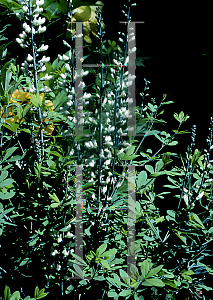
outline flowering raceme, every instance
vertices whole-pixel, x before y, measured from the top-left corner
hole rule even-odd
[[[25,92],[22,90],[17,90],[15,91],[14,91],[9,101],[9,104],[14,104],[6,108],[6,105],[3,106],[5,110],[1,109],[0,112],[0,116],[3,118],[7,118],[6,123],[10,124],[11,126],[13,122],[14,122],[22,124],[25,120],[25,118],[21,118],[21,122],[19,116],[15,113],[16,107],[17,109],[17,104],[21,105],[23,110],[26,109],[27,111],[32,107],[33,107],[32,103],[30,102],[31,96],[29,92]],[[54,127],[53,123],[50,125],[44,126],[43,131],[45,135],[51,135],[54,129]],[[54,107],[52,102],[49,100],[45,100],[45,104],[47,108],[50,108],[48,110],[54,111]],[[44,95],[44,93],[40,93],[41,100],[42,102]],[[48,122],[50,120],[45,118],[44,122]],[[37,121],[33,121],[35,125],[37,125]],[[46,110],[43,114],[47,114]],[[27,108],[28,105],[28,110]],[[39,130],[38,128],[37,131]]]

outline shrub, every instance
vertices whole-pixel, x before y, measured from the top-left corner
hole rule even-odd
[[[125,7],[124,13],[127,18],[126,33],[121,33],[118,42],[104,39],[104,25],[101,13],[102,3],[70,1],[1,2],[19,17],[25,29],[16,41],[29,53],[20,70],[14,58],[1,67],[0,87],[1,99],[1,168],[0,183],[1,207],[1,278],[2,286],[7,285],[28,294],[32,293],[32,286],[45,286],[49,293],[47,297],[58,299],[71,297],[75,299],[86,299],[90,293],[93,299],[177,299],[181,297],[198,299],[212,288],[205,285],[206,276],[213,273],[206,257],[210,256],[210,246],[212,238],[212,185],[211,181],[212,167],[210,157],[212,138],[212,121],[208,140],[208,149],[203,153],[194,148],[195,126],[191,133],[191,142],[180,167],[174,166],[173,159],[178,156],[169,149],[178,143],[175,139],[178,135],[188,133],[180,128],[189,117],[182,112],[173,114],[179,125],[177,129],[170,132],[154,129],[153,125],[161,125],[166,122],[161,118],[164,111],[163,106],[171,103],[164,94],[159,104],[148,96],[149,81],[145,80],[141,106],[134,108],[132,96],[135,75],[123,71],[126,64],[133,65],[135,55],[134,32],[130,22],[130,0]],[[47,18],[50,26],[52,19],[62,19],[65,14],[71,39],[62,41],[69,51],[60,55],[51,63],[49,57],[39,55],[48,49],[48,45],[41,44],[45,38],[39,40],[39,34],[46,32],[46,26],[42,26]],[[100,62],[116,63],[116,68],[100,66],[81,73],[82,40],[78,35],[79,26],[73,31],[73,20],[91,21],[91,26],[84,26],[84,47],[89,43],[93,53],[100,57]],[[155,204],[160,197],[164,206],[164,196],[176,190],[177,194],[170,196],[176,208],[163,210]],[[91,73],[93,94],[87,92],[82,78]],[[155,183],[165,183],[165,174],[168,180],[158,195],[155,191]],[[7,299],[20,298],[20,292],[16,291],[11,297],[6,286]],[[98,48],[92,48],[90,31],[99,44]],[[34,298],[39,299],[45,294],[36,288]],[[94,6],[97,6],[96,22],[94,18]],[[90,62],[91,53],[83,60]],[[150,147],[144,147],[144,140]]]

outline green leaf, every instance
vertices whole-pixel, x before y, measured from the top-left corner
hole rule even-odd
[[[112,297],[113,298],[118,297],[117,293],[113,291],[109,291],[107,295],[109,296],[107,297]]]
[[[105,243],[101,245],[96,251],[96,255],[100,257],[101,257],[101,254],[106,250],[107,246],[107,244]]]
[[[53,203],[49,206],[52,208],[55,208],[59,206],[61,204],[57,203]]]
[[[19,300],[20,298],[20,292],[18,291],[16,291],[11,295],[10,300]]]
[[[8,171],[4,170],[2,172],[1,170],[0,181],[1,183],[8,175]]]
[[[111,249],[101,254],[101,257],[108,257],[113,256],[117,253],[117,249]]]
[[[15,156],[14,156],[8,159],[7,162],[11,162],[21,160],[23,156],[17,155]]]
[[[181,235],[181,232],[178,231],[174,233],[181,239],[181,240],[185,245],[186,243],[186,237]]]
[[[147,276],[146,275],[146,279],[159,273],[160,271],[163,267],[163,265],[159,265],[158,267],[151,269]]]
[[[128,282],[130,285],[130,279],[128,275],[124,270],[120,269],[119,270],[120,276],[124,281],[127,285]]]
[[[26,258],[23,260],[22,261],[19,265],[20,266],[22,266],[30,262],[31,261],[30,258]]]
[[[59,153],[56,151],[50,151],[49,153],[51,154],[62,158],[63,156]]]
[[[15,194],[15,192],[14,191],[10,191],[8,194],[8,192],[5,194],[1,192],[0,193],[0,199],[3,200],[12,198]]]
[[[145,171],[141,171],[138,175],[137,183],[137,187],[140,188],[141,186],[145,186],[147,182],[147,172]]]
[[[60,201],[55,193],[54,192],[52,196],[50,193],[48,193],[50,198],[55,201],[55,202],[60,203]]]
[[[205,227],[200,219],[197,214],[193,213],[192,213],[190,217],[190,219],[194,221],[200,225],[202,229],[205,229]]]
[[[168,142],[168,146],[174,146],[178,144],[178,141],[173,141],[169,143]]]
[[[56,1],[58,9],[64,14],[68,12],[68,2],[65,0],[59,0],[57,1]]]
[[[154,286],[159,287],[164,287],[165,285],[165,284],[161,279],[155,278],[149,278],[144,280],[146,281],[146,282]]]
[[[2,182],[0,184],[0,188],[4,187],[13,183],[15,181],[11,178],[7,178],[9,179],[6,179]]]
[[[42,103],[41,101],[41,97],[40,97],[39,93],[36,93],[36,97],[34,94],[30,93],[31,98],[30,101],[30,103],[31,101],[33,105],[37,107],[40,107]]]
[[[154,168],[150,165],[145,165],[145,169],[152,174],[153,172],[154,174]]]
[[[156,162],[155,168],[155,172],[157,172],[161,170],[163,168],[164,164],[162,160],[160,160]]]
[[[125,297],[131,295],[132,291],[131,293],[131,290],[123,290],[123,291],[119,293],[119,296]]]
[[[17,147],[11,147],[13,148],[9,148],[6,153],[5,156],[4,156],[2,161],[6,161],[15,151],[15,150],[19,148]]]
[[[6,284],[4,291],[4,300],[9,300],[11,295],[11,293],[10,289]]]
[[[141,268],[141,272],[143,277],[146,278],[147,275],[150,269],[150,259],[148,259],[144,260],[141,264],[140,262]]]
[[[110,267],[107,261],[102,259],[101,260],[100,262],[102,266],[108,269],[110,269]]]

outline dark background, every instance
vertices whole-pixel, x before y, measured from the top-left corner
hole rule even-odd
[[[132,21],[144,21],[144,24],[136,24],[136,42],[137,50],[141,50],[144,57],[153,57],[143,61],[145,67],[139,66],[136,67],[136,100],[138,104],[141,98],[139,94],[142,90],[145,78],[151,82],[150,89],[150,95],[155,98],[158,104],[162,98],[163,93],[167,94],[167,100],[174,101],[175,104],[165,105],[165,119],[168,123],[166,130],[177,129],[178,122],[173,117],[173,113],[182,111],[190,117],[183,126],[182,130],[186,129],[190,130],[193,124],[197,125],[196,147],[200,149],[205,148],[205,140],[208,132],[210,117],[213,116],[211,103],[212,99],[212,77],[211,73],[212,65],[211,21],[210,8],[210,4],[205,2],[201,5],[193,2],[193,6],[179,3],[177,4],[160,3],[149,1],[144,2],[140,1],[133,1],[137,3],[137,7],[131,7],[131,13]],[[111,4],[104,0],[105,5],[103,10],[110,12],[109,17],[116,21],[116,16],[120,10],[118,6],[110,10]],[[181,135],[179,138],[180,143],[178,150],[183,153],[185,150],[189,141],[189,135]],[[113,36],[118,31],[115,29],[116,23],[106,23],[109,30]],[[120,20],[124,21],[124,14],[119,14]],[[123,8],[122,2],[118,1]]]

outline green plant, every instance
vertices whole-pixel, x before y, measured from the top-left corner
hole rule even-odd
[[[212,238],[212,186],[211,181],[212,167],[209,155],[212,145],[212,121],[208,141],[208,151],[203,154],[194,148],[195,128],[192,129],[192,140],[180,167],[174,166],[173,159],[178,156],[170,149],[177,144],[177,135],[188,133],[182,127],[189,117],[182,112],[173,114],[178,123],[176,130],[167,132],[160,129],[165,122],[162,118],[165,106],[171,103],[164,94],[159,104],[148,96],[149,82],[145,78],[144,91],[141,95],[141,106],[131,110],[129,90],[136,77],[123,70],[125,66],[132,63],[130,56],[136,49],[127,49],[127,38],[134,40],[134,33],[127,24],[125,33],[121,33],[119,41],[104,39],[105,35],[100,2],[96,3],[96,30],[91,29],[98,45],[92,52],[100,59],[100,66],[81,72],[82,40],[77,43],[78,27],[73,33],[73,16],[77,20],[82,13],[81,20],[88,21],[88,17],[94,15],[93,2],[69,1],[41,1],[0,2],[16,13],[22,22],[24,30],[17,41],[28,53],[27,58],[20,69],[15,60],[5,63],[1,70],[0,88],[1,106],[1,169],[0,186],[4,205],[0,206],[2,217],[10,212],[10,223],[2,219],[2,224],[12,224],[17,226],[2,226],[1,236],[2,254],[1,268],[4,272],[1,277],[3,284],[8,282],[27,293],[31,285],[45,286],[51,298],[60,299],[70,296],[74,299],[87,299],[89,294],[95,299],[175,299],[179,297],[199,297],[197,291],[205,292],[212,289],[205,284],[206,277],[213,272],[207,260]],[[44,45],[46,26],[42,26],[46,21],[38,15],[47,18],[50,22],[63,16],[70,29],[70,40],[62,39],[67,51],[51,62],[49,57],[40,55],[48,49],[48,45]],[[163,210],[156,202],[171,193],[175,208]],[[82,77],[91,75],[93,92],[88,93]],[[159,194],[154,191],[158,182],[164,182],[166,176],[169,182]],[[124,12],[129,23],[131,4],[129,0]],[[36,288],[34,298],[39,299],[45,292]],[[15,298],[21,296],[17,291],[11,296],[7,287],[5,294]],[[130,114],[135,117],[136,127],[130,125]],[[103,67],[104,63],[115,63],[118,67]],[[83,59],[91,58],[90,54]]]

